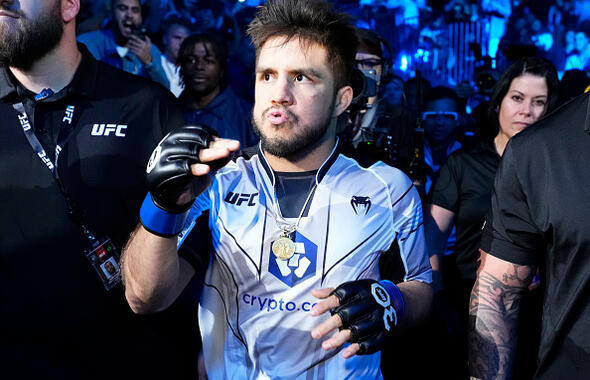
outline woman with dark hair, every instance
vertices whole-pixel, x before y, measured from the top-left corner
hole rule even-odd
[[[501,157],[510,138],[535,122],[554,108],[558,101],[558,79],[555,67],[548,61],[541,58],[527,57],[519,60],[509,66],[499,79],[494,88],[488,111],[489,123],[482,131],[479,142],[467,150],[460,150],[450,155],[446,164],[441,168],[439,178],[429,195],[429,205],[425,205],[425,232],[433,269],[435,291],[445,289],[449,305],[460,316],[459,347],[466,356],[466,336],[469,298],[476,276],[477,263],[479,256],[478,251],[482,225],[489,206],[494,179]],[[457,236],[455,254],[444,259],[444,272],[442,256],[447,238],[454,224]],[[460,360],[467,375],[466,357],[461,355]]]

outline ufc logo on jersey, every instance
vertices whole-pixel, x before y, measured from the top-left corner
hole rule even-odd
[[[127,129],[127,125],[107,124],[94,124],[90,135],[97,136],[109,136],[113,134],[117,137],[126,137],[124,129]]]
[[[234,193],[230,191],[226,196],[224,200],[226,202],[230,204],[234,204],[238,206],[247,201],[247,206],[252,207],[250,206],[255,206],[256,204],[254,200],[257,195],[258,197],[258,193],[254,193],[250,194],[246,193]]]

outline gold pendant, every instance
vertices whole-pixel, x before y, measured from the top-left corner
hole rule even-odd
[[[288,237],[283,235],[276,240],[272,243],[272,251],[277,258],[283,260],[287,260],[291,258],[295,252],[295,243]]]

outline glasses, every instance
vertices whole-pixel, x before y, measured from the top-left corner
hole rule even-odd
[[[422,120],[435,120],[440,118],[445,120],[452,121],[457,121],[458,119],[458,114],[457,112],[447,111],[428,111],[422,113]]]
[[[355,60],[355,63],[358,68],[363,69],[373,69],[377,66],[382,65],[383,61],[384,60],[378,59],[364,59],[362,60]]]

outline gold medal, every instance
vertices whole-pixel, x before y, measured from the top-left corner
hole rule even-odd
[[[271,248],[274,255],[280,260],[289,260],[294,254],[296,249],[295,242],[290,237],[290,235],[294,237],[303,214],[317,186],[317,181],[313,186],[308,194],[295,224],[286,227],[282,227],[281,235],[272,243]],[[279,220],[278,203],[278,199],[273,202],[274,207],[275,219],[280,227]]]
[[[288,237],[283,235],[276,240],[272,243],[272,251],[277,258],[283,260],[287,260],[291,258],[295,252],[295,243]]]

